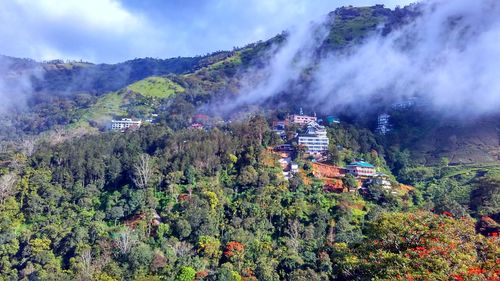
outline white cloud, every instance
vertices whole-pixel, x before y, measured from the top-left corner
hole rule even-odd
[[[156,1],[144,2],[143,10],[138,8],[137,2],[126,0],[2,0],[0,12],[0,36],[3,40],[0,49],[1,54],[39,59],[69,58],[74,59],[80,58],[100,62],[114,62],[143,56],[164,57],[195,55],[240,46],[259,40],[265,40],[296,24],[300,24],[317,18],[342,5],[372,5],[379,2],[384,2],[392,7],[398,4],[406,4],[412,1],[378,0],[339,0],[335,1],[327,0],[254,0],[242,1],[226,0],[194,1],[186,0],[174,2]]]
[[[157,53],[157,48],[162,44],[147,44],[148,39],[157,35],[157,31],[152,26],[142,15],[129,12],[120,2],[113,0],[89,0],[85,1],[67,0],[63,1],[51,0],[29,1],[23,0],[5,2],[0,13],[0,36],[5,39],[6,44],[0,47],[0,52],[15,56],[32,57],[38,59],[71,58],[101,59],[106,56],[108,61],[118,60],[132,52],[136,52],[140,55],[145,55],[149,52]]]

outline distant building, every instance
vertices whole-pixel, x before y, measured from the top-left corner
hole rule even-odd
[[[111,129],[115,131],[122,131],[122,132],[130,128],[138,128],[142,125],[142,121],[140,120],[134,120],[130,118],[123,118],[120,120],[112,120],[111,123]]]
[[[385,113],[378,115],[377,124],[376,132],[379,134],[384,135],[391,131],[390,124],[389,119],[390,121],[390,115]]]
[[[284,121],[273,121],[273,125],[272,128],[273,132],[274,132],[282,138],[283,140],[286,139],[286,130],[285,132],[286,124],[288,122]]]
[[[298,138],[298,144],[306,146],[307,148],[306,152],[311,153],[319,153],[324,152],[328,150],[329,143],[329,139],[328,139],[326,130],[324,126],[321,126],[315,122],[312,122],[308,124],[305,134],[299,135]]]
[[[199,123],[204,124],[208,123],[209,119],[209,116],[208,116],[204,114],[195,114],[192,119],[193,121],[193,123]]]
[[[391,189],[392,187],[392,185],[387,175],[380,173],[376,173],[378,174],[373,175],[373,178],[372,183],[380,186],[385,189]]]
[[[289,115],[287,118],[287,120],[291,123],[297,124],[302,126],[308,124],[312,122],[316,122],[317,121],[317,117],[315,116],[299,115],[293,114],[295,115]]]
[[[280,144],[282,145],[278,145],[274,147],[274,150],[277,151],[293,151],[294,149],[292,145],[288,144]]]
[[[417,99],[413,97],[408,99],[393,103],[392,106],[393,109],[408,109],[415,106],[416,104]]]
[[[333,116],[327,116],[326,119],[327,124],[332,125],[332,124],[336,124],[340,123],[340,121],[337,117]]]
[[[352,163],[346,167],[347,172],[355,176],[374,176],[376,173],[375,166],[369,163],[362,161],[358,161]]]
[[[203,124],[199,123],[193,123],[190,127],[194,129],[200,129],[200,130],[204,128]]]

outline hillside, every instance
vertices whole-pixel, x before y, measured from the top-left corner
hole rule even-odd
[[[379,45],[360,60],[349,60],[374,38],[391,38],[421,15],[417,5],[391,10],[379,5],[371,7],[343,7],[329,13],[324,20],[243,47],[190,58],[136,59],[116,64],[56,61],[44,62],[0,56],[0,90],[6,89],[13,102],[0,106],[0,281],[20,280],[135,281],[246,281],[443,280],[499,280],[500,226],[500,119],[496,114],[482,115],[438,109],[423,95],[412,100],[379,82],[399,60],[367,66],[369,58],[379,55]],[[340,84],[328,84],[342,68],[336,62],[345,62],[347,70]],[[358,81],[350,79],[359,68],[377,71],[376,77],[361,74]],[[375,95],[359,94],[371,85],[382,85]],[[460,26],[460,17],[451,26]]]

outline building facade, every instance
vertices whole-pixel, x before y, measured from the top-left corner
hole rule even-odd
[[[357,161],[359,162],[354,162],[347,166],[346,168],[347,172],[355,176],[368,176],[370,177],[375,175],[376,173],[375,166],[369,163],[362,161]]]
[[[390,115],[385,113],[378,115],[377,123],[377,127],[376,131],[378,134],[385,135],[391,131],[389,119],[390,119]]]
[[[305,134],[299,135],[298,140],[298,144],[306,146],[307,150],[305,151],[308,153],[319,153],[323,152],[328,151],[329,141],[325,127],[319,125],[315,122],[310,122],[307,127]]]
[[[141,126],[142,125],[142,121],[140,120],[134,120],[130,118],[123,118],[120,120],[112,120],[111,123],[111,129],[115,131],[124,131],[132,127],[132,128],[136,127],[137,128]]]
[[[289,115],[287,119],[288,119],[289,122],[300,125],[306,125],[312,122],[316,122],[318,117],[314,116],[301,115],[297,115],[293,114],[295,115]]]

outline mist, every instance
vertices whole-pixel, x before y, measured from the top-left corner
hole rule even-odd
[[[27,101],[33,94],[32,78],[40,78],[42,75],[42,70],[38,67],[25,67],[21,65],[15,65],[15,62],[8,57],[0,56],[0,115],[5,114],[12,110],[20,110],[25,109]],[[30,60],[26,60],[25,63],[30,64]]]
[[[240,93],[243,97],[238,101],[259,103],[279,94],[287,89],[303,73],[307,71],[312,78],[307,89],[302,92],[304,103],[316,107],[323,112],[339,112],[355,108],[361,110],[379,105],[382,106],[412,98],[416,98],[432,108],[446,115],[475,116],[497,113],[500,105],[500,45],[500,3],[494,0],[480,0],[476,1],[460,0],[449,1],[443,0],[431,0],[412,7],[422,13],[409,24],[384,35],[381,27],[360,44],[341,51],[331,52],[319,59],[314,60],[326,32],[315,32],[315,40],[306,39],[312,32],[291,32],[284,46],[271,58],[269,63],[260,74],[265,76],[254,85],[242,87]],[[254,78],[257,74],[249,72],[248,76]],[[305,29],[311,31],[311,24]]]

